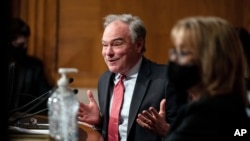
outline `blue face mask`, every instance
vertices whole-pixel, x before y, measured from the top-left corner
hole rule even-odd
[[[186,91],[193,86],[201,81],[200,75],[200,71],[197,65],[180,65],[174,62],[169,62],[168,72],[168,76],[171,83],[173,83],[177,89],[177,90],[182,91]]]

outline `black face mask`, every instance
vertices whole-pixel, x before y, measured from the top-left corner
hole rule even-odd
[[[246,79],[246,86],[247,90],[250,90],[250,78]]]
[[[23,44],[21,44],[17,46],[10,46],[9,48],[9,52],[12,57],[16,59],[24,59],[22,58],[26,57],[27,53],[27,48],[23,46],[25,45]]]
[[[177,90],[181,91],[185,91],[196,84],[201,81],[199,68],[198,67],[197,65],[180,65],[178,64],[173,62],[169,62],[168,75],[170,82],[174,84],[177,89]]]

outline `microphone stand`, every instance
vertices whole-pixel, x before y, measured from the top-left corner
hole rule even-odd
[[[52,90],[49,91],[36,98],[28,103],[24,105],[19,108],[14,109],[9,112],[9,125],[11,125],[15,123],[17,121],[21,119],[27,118],[26,117],[25,115],[40,105],[49,98],[49,97],[52,92]],[[39,100],[41,101],[37,102],[34,106],[32,106],[24,112],[16,117],[12,118],[11,116],[15,113],[29,106],[35,102],[37,101]],[[32,113],[32,116],[43,112],[44,111],[48,109],[46,107],[45,109],[39,110],[39,111],[34,113],[33,115]]]
[[[21,110],[24,109],[32,104],[37,101],[43,98],[44,96],[45,98],[43,99],[46,99],[46,97],[49,93],[49,97],[50,95],[53,91],[54,90],[49,90],[49,91],[41,95],[28,103],[18,108],[12,109],[14,110],[9,111],[9,115],[11,115],[16,112]],[[40,106],[37,104],[36,104],[37,106],[34,107]],[[28,113],[30,111],[29,109]],[[40,101],[39,104],[41,103]]]
[[[9,112],[9,115],[13,115],[16,112],[25,108],[29,106],[35,102],[39,100],[41,100],[33,106],[28,109],[20,115],[19,115],[16,117],[11,119],[10,117],[9,121],[9,125],[11,125],[15,123],[19,120],[34,116],[35,115],[39,114],[49,109],[47,108],[45,108],[36,112],[32,114],[28,114],[27,116],[27,112],[28,113],[32,110],[37,107],[42,103],[49,98],[54,90],[55,89],[53,89],[49,91],[36,98],[28,103],[24,105],[19,108],[14,109]],[[77,94],[79,90],[75,89],[73,91],[74,94]]]

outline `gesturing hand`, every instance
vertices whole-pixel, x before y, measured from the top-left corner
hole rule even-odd
[[[100,111],[97,103],[96,102],[96,101],[93,96],[93,93],[89,90],[88,89],[87,94],[89,100],[89,104],[85,104],[81,102],[80,103],[79,109],[78,112],[78,120],[84,122],[85,122],[92,125],[97,125],[99,124],[101,119],[100,115]]]
[[[160,110],[158,113],[157,111],[154,107],[150,107],[148,110],[144,110],[143,112],[138,114],[137,121],[138,124],[144,128],[155,134],[156,134],[160,136],[165,136],[167,134],[170,127],[170,124],[167,123],[165,119],[166,115],[165,107],[166,103],[166,99],[163,99],[160,103]]]

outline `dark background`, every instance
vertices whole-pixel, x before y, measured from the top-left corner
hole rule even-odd
[[[8,26],[8,20],[10,17],[11,13],[11,9],[10,7],[11,5],[9,0],[1,0],[0,5],[0,10],[1,8],[0,15],[0,19],[1,17],[0,24],[1,24],[0,27],[1,27],[0,32],[0,45],[1,49],[0,62],[1,66],[0,77],[1,82],[0,86],[0,96],[1,94],[0,103],[1,121],[0,128],[2,129],[0,130],[1,136],[1,140],[5,141],[8,140],[8,121],[7,102],[7,74],[7,69],[6,50],[6,46],[7,44],[6,39],[8,36],[7,32]]]

